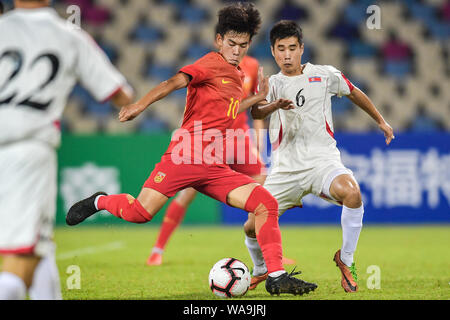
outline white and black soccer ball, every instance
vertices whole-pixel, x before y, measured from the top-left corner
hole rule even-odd
[[[217,297],[227,298],[243,296],[247,292],[250,285],[251,277],[248,267],[244,263],[237,259],[233,258],[224,258],[217,262],[210,271],[209,276],[209,284],[210,288]]]

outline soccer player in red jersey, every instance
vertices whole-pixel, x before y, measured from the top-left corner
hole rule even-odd
[[[147,265],[162,265],[162,257],[165,247],[174,231],[181,223],[188,207],[195,197],[198,192],[193,188],[188,188],[179,192],[174,200],[168,206],[156,242],[147,261]],[[232,141],[236,147],[233,153],[232,163],[227,162],[233,170],[248,175],[261,185],[265,182],[266,168],[259,156],[258,152],[251,139],[249,134],[242,134],[237,136],[238,142]],[[248,56],[244,56],[239,66],[244,74],[243,86],[244,92],[244,98],[257,93],[259,63],[255,58]],[[246,112],[240,112],[236,118],[230,129],[239,130],[235,133],[250,133],[249,119]],[[253,228],[244,228],[247,235],[247,230],[252,230],[250,237],[255,238]],[[254,122],[261,122],[263,127],[263,120],[254,120]],[[238,156],[239,151],[243,156],[241,160]],[[261,127],[260,123],[254,127]],[[237,148],[242,148],[245,150],[237,150]]]
[[[316,289],[317,285],[294,277],[297,273],[287,273],[282,266],[282,246],[281,235],[278,223],[278,203],[270,193],[248,176],[234,171],[224,162],[223,155],[227,131],[233,123],[238,112],[264,99],[266,92],[267,78],[261,94],[250,97],[240,105],[243,94],[242,84],[243,74],[238,66],[242,59],[246,54],[252,38],[259,28],[261,22],[259,13],[251,3],[236,3],[219,10],[216,39],[218,46],[218,52],[210,52],[192,64],[184,67],[176,75],[152,89],[136,103],[123,107],[119,114],[119,121],[132,120],[153,103],[163,98],[173,91],[181,88],[188,87],[185,112],[182,125],[173,136],[168,149],[150,175],[137,198],[127,194],[107,195],[103,192],[98,192],[91,196],[74,204],[69,210],[65,220],[68,225],[75,225],[101,210],[105,210],[118,217],[133,223],[144,223],[150,221],[166,202],[171,197],[181,190],[190,187],[224,203],[254,213],[255,217],[255,231],[269,274],[266,284],[266,290],[271,294],[289,293],[294,294],[304,294]],[[293,107],[291,102],[279,99],[271,103],[268,107],[285,108],[289,109]]]

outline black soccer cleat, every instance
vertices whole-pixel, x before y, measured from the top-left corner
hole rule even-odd
[[[281,275],[277,277],[268,277],[266,281],[266,290],[272,295],[279,295],[282,293],[289,293],[295,295],[300,295],[307,294],[311,291],[313,291],[318,287],[317,284],[307,282],[292,276],[302,273],[300,272],[294,272],[295,268],[290,274],[286,272]]]
[[[96,208],[94,203],[97,196],[102,195],[108,195],[104,192],[97,192],[91,196],[76,203],[70,208],[66,216],[66,221],[67,225],[73,226],[80,223],[92,215],[99,211]]]

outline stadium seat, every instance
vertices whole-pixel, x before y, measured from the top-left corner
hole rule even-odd
[[[360,40],[355,40],[350,42],[349,51],[349,55],[356,58],[361,57],[370,58],[374,57],[377,53],[377,49],[373,46]]]
[[[147,69],[147,71],[146,75],[154,80],[161,82],[166,80],[172,77],[176,72],[176,70],[174,70],[172,66],[156,64],[150,64]]]
[[[184,57],[190,60],[196,60],[200,58],[212,50],[212,46],[206,46],[198,42],[191,42],[184,53],[183,52],[183,57]]]
[[[275,20],[298,20],[303,22],[308,20],[309,16],[308,10],[306,8],[299,4],[292,1],[287,1],[283,4],[281,4],[280,9],[276,12],[275,16]]]
[[[366,1],[360,1],[356,3],[351,3],[347,6],[344,9],[344,18],[352,24],[357,25],[363,21],[367,18],[366,10],[369,5]]]
[[[140,42],[147,43],[156,43],[163,38],[163,31],[159,28],[154,26],[148,25],[144,23],[140,23],[132,32],[130,36],[132,39]]]
[[[411,68],[411,62],[409,61],[386,61],[385,60],[383,69],[386,74],[394,77],[398,79],[404,78],[406,76],[411,73],[412,69]]]
[[[306,41],[304,43],[304,51],[302,57],[302,63],[310,62],[313,63],[314,59],[314,51],[311,43],[310,43]]]
[[[345,114],[352,108],[352,104],[350,100],[345,98],[332,97],[332,106],[333,114],[337,116],[339,116],[343,114]]]
[[[149,116],[142,120],[138,127],[139,131],[143,132],[144,133],[153,133],[157,132],[166,131],[169,129],[167,125],[167,124],[157,117],[153,116]]]
[[[199,24],[205,21],[208,17],[208,11],[204,9],[199,7],[195,7],[188,4],[185,4],[178,7],[178,15],[182,23],[193,25]]]

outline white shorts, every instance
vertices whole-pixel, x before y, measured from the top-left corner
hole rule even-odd
[[[307,170],[294,172],[278,172],[269,174],[265,181],[264,186],[278,201],[280,217],[286,210],[295,207],[301,207],[303,197],[311,193],[337,205],[343,205],[331,196],[329,191],[332,181],[338,176],[344,174],[350,174],[353,178],[353,172],[345,167],[340,161],[324,161],[318,163],[316,167]]]
[[[0,146],[0,254],[32,254],[40,256],[44,256],[53,250],[53,229],[56,212],[57,178],[57,163],[55,150],[47,144],[34,141],[25,141]]]

